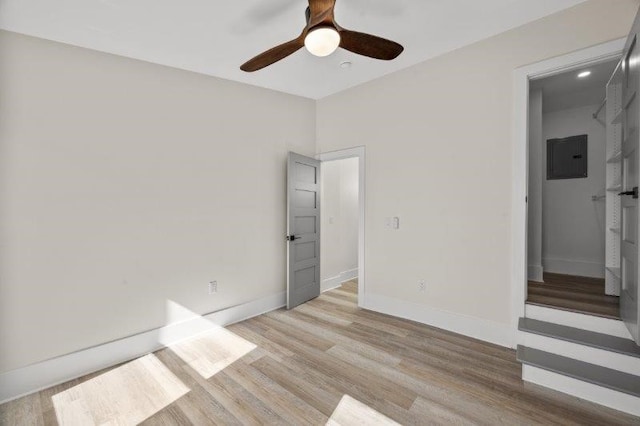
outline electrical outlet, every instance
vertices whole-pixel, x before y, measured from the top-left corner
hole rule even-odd
[[[217,291],[217,281],[214,280],[214,281],[209,282],[208,287],[208,293],[211,294],[216,293]]]
[[[385,227],[386,229],[399,230],[400,228],[400,221],[399,217],[385,217]]]
[[[420,280],[418,283],[418,290],[421,292],[425,292],[426,290],[426,284],[424,280]]]

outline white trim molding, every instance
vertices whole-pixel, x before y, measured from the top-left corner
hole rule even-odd
[[[341,272],[340,276],[341,278],[341,283],[352,280],[358,278],[359,272],[359,268],[355,268],[350,270]]]
[[[344,271],[337,275],[333,277],[322,280],[321,285],[321,292],[325,292],[336,288],[341,286],[343,282],[349,281],[353,279],[358,277],[358,268],[355,268],[348,271]]]
[[[511,333],[509,325],[489,320],[459,314],[434,308],[421,304],[401,300],[385,296],[373,294],[368,294],[366,299],[364,308],[374,311],[418,322],[480,340],[506,347],[514,347],[516,336]]]
[[[322,280],[321,285],[321,289],[320,289],[322,293],[336,288],[340,286],[342,282],[341,279],[341,274]]]
[[[516,69],[513,74],[513,106],[514,110],[512,123],[512,180],[511,237],[511,330],[514,342],[517,334],[518,318],[524,316],[527,290],[527,237],[526,233],[527,225],[527,206],[526,201],[528,185],[528,137],[529,81],[546,77],[583,67],[588,64],[594,64],[614,59],[621,56],[625,43],[625,38],[612,41],[533,64]]]
[[[544,270],[548,272],[569,275],[599,278],[605,278],[605,265],[602,263],[590,262],[572,259],[544,258],[542,260],[544,266]]]
[[[540,282],[544,282],[544,270],[542,265],[529,265],[528,268],[528,280],[531,281]]]
[[[522,376],[524,381],[536,384],[542,386],[589,401],[637,416],[640,416],[640,398],[628,394],[603,387],[556,373],[543,369],[529,365],[522,365]]]
[[[366,295],[365,268],[365,221],[366,183],[366,150],[364,146],[357,147],[317,154],[315,158],[323,162],[351,158],[359,158],[359,193],[358,205],[359,213],[358,244],[358,306],[362,308],[364,299]]]
[[[172,324],[51,359],[0,374],[0,404],[67,381],[134,359],[209,330],[244,320],[286,306],[286,293],[282,292],[273,295],[208,314]]]

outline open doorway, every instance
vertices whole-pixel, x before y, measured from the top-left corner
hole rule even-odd
[[[364,271],[364,227],[365,173],[365,147],[357,147],[344,150],[328,152],[316,156],[321,162],[321,242],[321,291],[325,292],[333,289],[339,295],[357,303],[358,307],[363,307],[365,294]]]
[[[329,161],[323,161],[321,177],[321,203],[322,207],[321,216],[321,290],[325,291],[339,287],[343,291],[357,296],[358,266],[359,196],[359,158],[346,158]]]
[[[323,292],[333,289],[337,298],[346,297],[350,303],[363,309],[365,298],[365,259],[364,252],[365,230],[365,147],[358,147],[318,154],[315,159],[289,151],[287,163],[287,304],[287,309],[291,309],[319,296]]]
[[[612,206],[618,195],[614,183],[616,170],[607,133],[607,85],[621,58],[613,57],[608,60],[590,64],[531,81],[529,96],[529,118],[527,232],[527,303],[620,320],[619,297],[619,286],[612,285],[616,278],[607,281],[608,267],[618,262],[612,247],[619,243],[614,234],[620,230],[615,227]]]
[[[546,329],[564,326],[562,333],[572,334],[574,328],[640,342],[638,331],[638,266],[638,203],[640,174],[637,170],[639,150],[637,87],[640,81],[640,70],[636,42],[640,19],[634,25],[630,37],[609,42],[519,68],[514,71],[514,96],[512,193],[512,256],[511,321],[514,345],[520,345],[520,338],[532,339],[527,319]],[[618,297],[619,312],[610,316],[584,309],[586,304],[567,306],[552,305],[549,298],[535,301],[530,298],[529,287],[532,282],[541,282],[533,276],[536,265],[529,261],[529,248],[536,236],[529,229],[529,213],[530,196],[536,197],[535,188],[529,188],[530,155],[529,144],[536,126],[531,119],[530,90],[536,81],[560,74],[573,72],[575,79],[595,65],[618,61],[606,87],[606,101],[597,106],[590,117],[594,120],[604,120],[606,130],[605,153],[605,181],[602,193],[589,194],[588,200],[597,204],[604,196],[605,218],[604,296]],[[532,169],[540,174],[540,182],[547,177],[547,157],[540,152],[538,166],[534,158]],[[551,280],[544,280],[545,266],[540,255],[542,281],[552,292]],[[578,157],[589,150],[564,152],[573,160],[582,160]],[[556,343],[550,346],[531,344],[555,353]],[[562,175],[563,168],[554,166],[551,176]],[[616,365],[616,361],[605,364],[598,355],[594,359],[598,365]],[[599,281],[598,297],[602,297],[602,278],[595,278]],[[568,170],[575,177],[583,168]],[[541,118],[538,139],[543,140]],[[541,251],[544,243],[542,236],[538,243]],[[569,358],[578,359],[574,353],[566,353]],[[589,299],[594,295],[585,294],[582,298]],[[584,216],[589,212],[581,210],[580,215]],[[547,380],[537,378],[539,384]],[[587,177],[590,166],[587,162]]]

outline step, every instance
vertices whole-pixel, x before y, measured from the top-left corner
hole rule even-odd
[[[530,365],[522,364],[522,378],[524,382],[547,388],[610,408],[639,417],[635,424],[640,424],[640,398],[580,380],[564,375]]]
[[[546,306],[540,306],[525,304],[525,317],[538,320],[567,326],[615,336],[629,340],[633,339],[622,321],[618,319],[612,319],[594,316],[575,312],[571,312]]]
[[[543,351],[518,345],[517,350],[517,358],[521,363],[596,385],[636,397],[640,397],[640,377],[608,368],[573,359]]]
[[[634,341],[627,339],[610,335],[562,325],[529,318],[519,318],[518,329],[521,331],[562,340],[591,347],[621,354],[633,357],[640,358],[640,347]]]

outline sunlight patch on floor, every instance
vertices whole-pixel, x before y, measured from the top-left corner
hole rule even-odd
[[[399,424],[368,406],[353,398],[348,395],[344,395],[326,424],[328,426],[370,425],[399,425]]]
[[[206,379],[211,377],[255,349],[257,346],[210,320],[171,300],[167,300],[166,310],[167,326],[163,327],[159,335],[159,342],[169,348],[189,366]],[[195,336],[184,339],[184,335]]]
[[[135,425],[161,410],[185,394],[190,390],[160,361],[152,353],[107,372],[67,390],[57,394],[52,397],[57,419],[60,425]]]
[[[171,350],[183,360],[187,364],[206,379],[211,377],[255,349],[256,345],[240,337],[228,330],[219,326],[215,326],[212,330],[207,331],[193,338],[185,340],[169,346]]]
[[[170,346],[175,343],[185,339],[185,336],[193,336],[219,326],[206,318],[175,302],[167,299],[165,309],[165,326],[160,329],[158,335],[158,342],[164,346]]]

